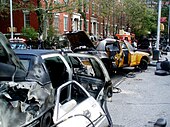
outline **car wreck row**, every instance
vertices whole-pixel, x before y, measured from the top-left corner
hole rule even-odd
[[[111,38],[107,38],[101,41],[97,42],[97,43],[95,46],[84,31],[76,31],[74,32],[67,33],[62,37],[62,41],[64,39],[70,43],[70,46],[73,52],[87,54],[92,54],[98,56],[102,61],[105,65],[109,73],[110,74],[112,74],[115,70],[116,72],[119,68],[128,67],[136,67],[142,70],[146,70],[150,61],[150,56],[148,53],[139,51],[134,48],[128,41],[123,41]]]
[[[30,127],[37,126],[35,127],[66,126],[82,127],[85,126],[100,126],[102,122],[106,119],[108,120],[108,123],[111,127],[112,123],[106,104],[111,98],[112,96],[112,87],[113,85],[103,62],[97,57],[92,55],[76,53],[72,53],[71,51],[55,50],[38,50],[34,49],[30,50],[12,50],[5,36],[0,32],[0,101],[1,105],[0,112],[0,127]]]

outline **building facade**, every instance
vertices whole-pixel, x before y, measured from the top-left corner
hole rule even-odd
[[[78,9],[75,9],[72,13],[64,12],[60,12],[51,11],[50,13],[52,12],[52,22],[50,22],[48,18],[44,19],[47,20],[46,31],[50,30],[49,29],[49,25],[52,25],[54,29],[59,33],[57,34],[63,34],[72,31],[83,30],[90,34],[90,33],[97,37],[102,36],[102,37],[107,36],[113,36],[114,32],[113,33],[114,27],[112,18],[108,19],[103,18],[103,17],[96,13],[98,11],[94,11],[94,7],[96,10],[95,3],[91,0],[85,9],[82,5],[81,11],[85,15],[83,15],[76,10]],[[24,9],[16,10],[16,9],[12,11],[13,17],[13,18],[14,19],[10,19],[10,13],[5,16],[6,17],[0,18],[0,31],[4,34],[10,37],[11,31],[11,20],[13,21],[13,31],[14,37],[23,35],[22,34],[22,28],[29,26],[32,27],[38,32],[39,27],[40,25],[38,20],[38,16],[36,12],[36,9],[32,10],[30,10],[26,8],[28,6],[24,6]],[[23,4],[23,5],[29,2],[34,5],[35,8],[38,8],[38,0],[21,0]],[[58,3],[56,4],[64,2],[62,1],[64,0],[53,0],[55,1],[50,1],[55,5],[56,1]],[[46,7],[44,1],[40,1],[42,6],[41,6],[45,11]],[[13,1],[13,3],[16,2],[14,3],[20,2],[20,0],[19,0],[17,1]]]

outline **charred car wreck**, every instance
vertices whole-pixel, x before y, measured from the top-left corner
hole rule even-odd
[[[42,76],[46,74],[43,70],[43,67],[37,65],[36,63],[36,70],[31,71],[28,73],[18,58],[10,48],[10,46],[7,42],[7,40],[1,33],[0,36],[0,69],[0,100],[1,106],[0,111],[1,115],[0,122],[0,126],[5,127],[15,127],[23,125],[31,122],[41,117],[42,115],[45,116],[45,114],[44,113],[51,109],[54,105],[54,96],[55,92],[52,86],[52,84],[48,83],[49,84],[46,83],[50,81],[50,78],[46,76]],[[34,123],[32,123],[33,127]]]
[[[92,125],[99,126],[101,122],[106,118],[111,126],[112,122],[106,106],[105,104],[107,100],[112,97],[112,84],[109,76],[103,63],[97,57],[88,55],[80,55],[68,52],[63,53],[61,50],[56,51],[52,50],[16,50],[15,54],[8,43],[6,38],[0,33],[0,94],[0,101],[1,105],[0,112],[1,113],[0,120],[0,127],[31,127],[35,126],[44,127],[49,127],[53,125],[58,126],[78,126],[78,123],[72,121],[71,119],[65,122],[64,119],[77,114],[81,114],[85,119],[80,118],[83,126]],[[70,125],[70,121],[75,124]]]
[[[104,52],[100,52],[96,49],[96,45],[91,41],[87,34],[83,31],[74,31],[76,32],[65,33],[67,34],[63,35],[63,38],[69,42],[70,46],[72,51],[76,53],[90,54],[98,56],[102,61],[104,64],[106,68],[110,75],[111,73],[112,75],[113,69],[112,62],[109,58],[107,54]],[[96,41],[95,43],[97,43]]]

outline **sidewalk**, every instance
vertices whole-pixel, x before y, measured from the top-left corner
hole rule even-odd
[[[165,76],[161,76],[155,75],[156,66],[149,66],[147,70],[143,72],[137,72],[134,78],[126,78],[119,84],[118,88],[120,88],[122,92],[113,94],[113,98],[111,103],[108,103],[108,108],[110,112],[114,126],[115,127],[153,127],[154,121],[155,123],[158,118],[164,118],[166,119],[168,124],[166,127],[170,127],[170,87],[170,77],[169,75]],[[170,61],[170,53],[167,54],[169,55],[162,55],[159,60],[165,60],[167,57]],[[153,61],[150,61],[154,63],[158,61],[152,60]]]

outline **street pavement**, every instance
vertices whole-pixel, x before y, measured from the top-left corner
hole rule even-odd
[[[156,66],[150,65],[147,70],[142,72],[136,72],[134,73],[134,77],[128,78],[129,77],[124,77],[120,82],[116,84],[116,87],[120,89],[119,93],[115,92],[114,94],[113,92],[112,102],[108,102],[108,107],[114,126],[115,127],[153,127],[154,123],[159,118],[165,118],[167,121],[167,126],[165,127],[170,127],[170,75],[165,76],[161,76],[155,75]],[[170,53],[166,54],[168,55],[162,55],[159,59],[160,61],[165,60],[165,56],[166,57],[170,60]],[[155,63],[157,62],[152,60],[151,63]],[[114,83],[114,78],[113,81]]]

